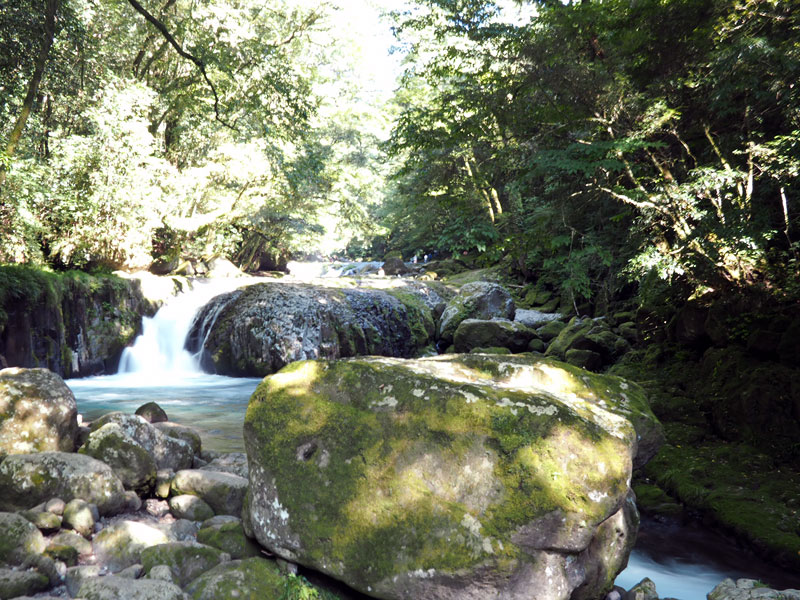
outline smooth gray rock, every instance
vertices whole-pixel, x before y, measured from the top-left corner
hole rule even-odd
[[[62,524],[64,528],[71,528],[88,539],[94,531],[94,527],[96,520],[95,511],[93,511],[91,505],[82,499],[74,499],[66,504],[64,512]]]
[[[36,526],[20,515],[14,513],[0,512],[0,559],[0,563],[19,564],[29,556],[41,554],[46,546],[45,538]]]
[[[0,567],[0,599],[8,599],[26,595],[33,594],[47,590],[50,586],[48,578],[44,575],[33,569],[28,570],[14,569]]]
[[[514,320],[516,310],[514,302],[507,290],[498,284],[490,282],[473,282],[463,286],[455,297],[450,300],[441,316],[439,327],[439,342],[442,346],[450,344],[460,323],[469,318],[485,320],[495,318]]]
[[[152,424],[169,421],[167,414],[163,409],[163,408],[155,402],[149,402],[135,409],[135,415],[140,416],[150,423]]]
[[[200,467],[200,470],[206,470],[231,473],[247,479],[249,474],[246,454],[242,452],[231,452],[225,453],[213,459],[206,465]]]
[[[97,534],[92,541],[95,554],[99,563],[108,567],[111,572],[116,572],[141,562],[141,552],[146,548],[171,541],[170,537],[160,528],[154,524],[129,520],[123,520],[107,527]]]
[[[73,452],[77,433],[77,407],[74,395],[58,375],[46,369],[7,368],[0,370],[0,454],[23,454],[46,451]]]
[[[189,444],[195,456],[200,454],[202,445],[202,441],[199,432],[191,427],[171,422],[166,421],[153,423],[154,427],[169,437],[183,440]]]
[[[186,600],[186,596],[179,587],[169,582],[146,579],[133,580],[121,577],[109,575],[101,577],[89,578],[83,580],[76,594],[86,600]]]
[[[188,494],[174,496],[169,499],[170,512],[178,519],[187,519],[193,521],[204,521],[214,516],[214,510],[203,500],[197,496]]]
[[[93,430],[79,452],[97,459],[109,465],[122,482],[126,489],[138,490],[145,493],[151,489],[154,484],[156,476],[156,463],[150,453],[128,435],[118,423],[111,422]]]
[[[780,591],[765,587],[755,580],[749,579],[740,579],[734,582],[732,579],[725,579],[708,594],[708,600],[800,600],[800,590],[789,589]]]
[[[206,470],[183,470],[176,473],[171,485],[173,494],[192,494],[200,497],[211,507],[216,514],[224,514],[236,516],[241,516],[244,497],[248,487],[248,479],[229,473]]]
[[[80,534],[69,531],[61,531],[49,540],[49,545],[58,545],[69,546],[75,549],[80,557],[85,558],[91,555],[93,551],[92,546],[90,541],[86,539]]]
[[[122,483],[109,466],[93,458],[81,454],[57,452],[42,452],[35,454],[20,454],[8,456],[0,465],[0,509],[11,510],[23,509],[56,496],[62,498],[66,501],[76,498],[80,498],[97,505],[101,513],[105,515],[117,513],[125,504],[124,489]]]

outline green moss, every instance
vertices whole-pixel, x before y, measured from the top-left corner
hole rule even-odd
[[[245,536],[241,522],[228,522],[218,526],[202,528],[198,531],[197,536],[198,542],[218,549],[228,553],[234,559],[246,558],[260,555],[260,547]]]
[[[626,494],[629,465],[626,446],[633,431],[617,438],[584,416],[553,402],[551,395],[465,384],[453,384],[388,361],[337,361],[309,361],[297,363],[266,379],[252,396],[245,421],[245,436],[251,461],[267,467],[282,504],[310,509],[301,516],[289,516],[290,527],[302,540],[309,561],[321,565],[343,565],[352,581],[377,582],[395,574],[430,568],[450,573],[475,566],[491,556],[495,564],[512,568],[522,556],[507,533],[554,510],[582,514],[594,524],[606,518],[611,508],[589,496],[601,489],[612,503]],[[479,468],[485,459],[498,496],[487,507],[475,500],[449,496],[450,476]],[[483,356],[458,359],[501,375],[503,369]],[[606,377],[595,396],[611,399],[621,380]],[[421,480],[421,473],[437,472],[428,463],[435,455],[442,480]],[[570,371],[564,371],[572,390],[588,386]],[[463,523],[476,522],[475,540],[465,529]],[[478,379],[490,378],[475,367]],[[570,456],[569,468],[560,462]]]
[[[436,328],[431,309],[427,307],[421,299],[413,294],[390,289],[386,291],[401,302],[407,311],[408,317],[408,322],[414,341],[414,345],[417,350],[424,348],[432,341]]]
[[[251,558],[239,561],[234,561],[220,565],[204,573],[187,587],[187,591],[194,600],[252,600],[283,599],[288,586],[286,579],[280,572],[274,562],[259,558]]]

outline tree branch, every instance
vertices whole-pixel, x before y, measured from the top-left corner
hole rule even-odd
[[[129,4],[160,32],[165,39],[169,42],[181,57],[195,64],[213,93],[214,99],[214,105],[215,119],[226,127],[235,131],[239,131],[236,127],[230,124],[220,116],[219,107],[220,102],[216,88],[208,76],[204,62],[182,48],[181,44],[174,38],[163,23],[151,14],[136,0],[128,0]]]

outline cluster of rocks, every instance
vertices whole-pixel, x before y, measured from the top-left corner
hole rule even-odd
[[[79,424],[74,396],[57,375],[44,369],[7,369],[0,371],[0,452],[0,532],[0,600],[44,593],[93,600],[125,598],[130,600],[219,599],[238,597],[281,597],[287,586],[286,575],[275,561],[266,558],[258,545],[245,536],[240,517],[249,480],[245,454],[202,451],[200,438],[194,430],[168,421],[165,412],[153,402],[142,406],[134,416],[114,412],[86,426]]]
[[[517,309],[511,294],[499,284],[488,282],[474,282],[463,286],[444,308],[438,326],[438,343],[440,348],[448,352],[505,353],[536,352],[595,372],[614,363],[636,342],[638,332],[631,313],[618,313],[611,317],[595,318],[572,318],[568,320],[560,314],[521,309]]]
[[[712,590],[707,596],[707,600],[800,600],[800,590],[776,590],[768,587],[759,581],[750,579],[739,579],[735,581],[731,579],[725,579]],[[660,599],[654,582],[647,577],[628,591],[617,587],[606,596],[605,600],[676,600],[672,598]]]

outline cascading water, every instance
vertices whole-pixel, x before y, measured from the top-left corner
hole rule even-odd
[[[150,379],[160,380],[167,377],[171,380],[178,378],[195,376],[202,373],[199,358],[185,349],[185,342],[196,313],[214,297],[246,283],[241,280],[216,280],[202,283],[196,283],[193,289],[177,296],[161,307],[153,317],[143,319],[141,335],[137,337],[133,345],[123,351],[118,372],[122,374],[138,374],[145,375]]]

